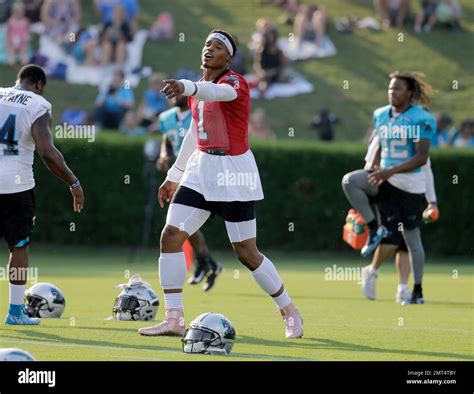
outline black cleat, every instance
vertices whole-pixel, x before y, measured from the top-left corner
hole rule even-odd
[[[218,275],[222,272],[223,266],[219,263],[216,262],[216,268],[212,270],[210,270],[207,274],[207,280],[205,284],[203,286],[203,291],[207,292],[208,291],[212,289],[215,283],[215,281]]]
[[[422,304],[424,304],[424,299],[422,294],[420,293],[413,292],[411,298],[401,303],[401,305]]]
[[[193,276],[188,279],[188,284],[193,285],[201,283],[206,275],[211,271],[207,264],[204,264],[198,263],[196,270]]]

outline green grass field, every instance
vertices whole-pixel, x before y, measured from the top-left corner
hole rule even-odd
[[[268,253],[278,266],[288,289],[304,316],[304,339],[288,341],[283,336],[283,323],[272,301],[262,293],[246,270],[238,264],[230,253],[218,253],[217,257],[226,267],[211,293],[203,293],[199,287],[186,285],[184,294],[187,323],[202,312],[211,311],[222,313],[232,321],[237,331],[237,340],[230,357],[184,355],[179,338],[156,338],[142,337],[137,334],[137,328],[147,326],[148,322],[105,321],[110,316],[114,299],[120,290],[113,286],[125,282],[124,273],[128,270],[132,274],[139,273],[159,291],[156,269],[157,253],[146,252],[130,263],[127,249],[86,249],[61,247],[57,248],[34,245],[31,251],[31,267],[38,267],[39,281],[54,282],[66,295],[66,309],[62,319],[45,319],[39,327],[13,327],[0,324],[0,347],[17,347],[29,351],[39,360],[287,360],[301,361],[306,360],[473,360],[473,269],[466,259],[428,259],[425,274],[425,306],[401,306],[395,303],[396,278],[393,263],[387,263],[379,277],[377,302],[364,299],[356,281],[325,281],[325,268],[333,265],[362,267],[366,262],[352,253],[344,256],[324,255],[299,255]],[[0,312],[3,319],[8,305],[8,281],[0,280]],[[159,306],[157,320],[163,317],[163,305]],[[458,278],[453,279],[453,270],[457,270]],[[6,259],[6,250],[2,247],[2,256]]]

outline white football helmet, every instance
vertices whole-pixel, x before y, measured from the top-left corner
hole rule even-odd
[[[59,318],[65,310],[65,299],[63,294],[59,288],[50,283],[37,283],[27,290],[25,292],[25,308],[29,317],[42,318]]]
[[[159,306],[159,300],[151,285],[141,279],[141,275],[133,275],[127,284],[121,284],[115,287],[123,289],[121,293],[116,297],[113,309],[113,320],[135,320],[145,321],[154,320]]]
[[[225,355],[229,355],[235,342],[236,332],[231,322],[226,317],[221,314],[215,313],[203,313],[193,320],[187,329],[182,339],[184,353],[220,354]]]
[[[36,361],[36,360],[31,354],[26,351],[20,349],[14,348],[0,348],[0,361]]]

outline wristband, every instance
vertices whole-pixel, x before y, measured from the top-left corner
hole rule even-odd
[[[183,83],[184,89],[183,95],[186,96],[194,96],[197,92],[198,87],[197,86],[195,82],[183,79],[181,79],[180,82]]]
[[[80,187],[81,185],[79,180],[78,178],[75,182],[69,185],[70,189],[74,189]]]

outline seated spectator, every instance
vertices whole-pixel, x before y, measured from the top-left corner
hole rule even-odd
[[[259,18],[256,22],[256,31],[252,33],[250,41],[248,45],[249,49],[254,53],[262,45],[263,39],[263,35],[268,31],[275,28],[269,20],[265,18]]]
[[[374,0],[375,8],[379,14],[383,24],[384,28],[395,27],[402,27],[409,12],[411,0]]]
[[[338,123],[338,118],[327,109],[321,109],[320,113],[314,117],[312,123],[312,127],[319,129],[319,136],[321,141],[332,141],[334,138],[334,125]]]
[[[298,0],[280,0],[276,2],[284,11],[291,13],[297,13],[299,9],[300,5]]]
[[[414,31],[417,33],[421,33],[423,31],[427,32],[431,31],[436,23],[436,18],[437,0],[423,0],[419,11],[416,16]]]
[[[137,119],[135,114],[134,111],[128,111],[125,115],[120,125],[120,131],[129,136],[137,136],[144,135],[146,134],[146,130],[145,128],[138,125]]]
[[[436,18],[437,22],[452,28],[454,30],[460,30],[460,22],[462,17],[462,13],[460,5],[458,4],[456,0],[442,0],[438,5],[436,12]]]
[[[134,100],[133,90],[124,86],[124,73],[119,70],[114,73],[111,85],[106,89],[100,92],[96,100],[96,105],[94,117],[95,123],[99,128],[105,128],[118,129],[126,113],[133,108]]]
[[[44,0],[22,0],[23,3],[25,7],[25,14],[28,19],[29,19],[30,23],[36,23],[41,21],[41,11]]]
[[[238,50],[232,58],[230,68],[234,71],[242,75],[243,75],[247,74],[247,70],[246,57],[243,50]],[[236,36],[234,36],[234,38],[238,45],[238,40]]]
[[[474,119],[465,119],[462,123],[459,129],[455,135],[453,139],[452,146],[457,147],[465,148],[466,147],[470,148],[474,148]]]
[[[279,16],[277,20],[279,24],[293,26],[294,24],[294,16],[297,14],[300,7],[299,0],[283,0],[275,2],[284,12]]]
[[[172,16],[170,12],[161,12],[158,16],[150,29],[149,33],[149,37],[151,40],[162,41],[172,40],[175,35],[175,30],[174,21]]]
[[[9,18],[10,18],[12,6],[15,1],[16,0],[0,0],[0,24],[6,23]]]
[[[27,64],[29,60],[28,55],[28,45],[30,37],[29,29],[31,28],[28,20],[25,16],[25,10],[23,4],[20,2],[15,2],[12,9],[12,14],[7,23],[7,38],[8,60],[9,67],[16,67],[18,58],[22,65]]]
[[[297,46],[301,45],[303,41],[309,41],[314,42],[320,47],[326,32],[326,13],[324,7],[320,6],[314,6],[302,5],[299,10],[295,18],[294,27],[294,32],[295,42]]]
[[[45,26],[46,34],[58,43],[70,43],[70,34],[75,33],[79,30],[82,13],[79,1],[77,0],[45,0],[41,10],[41,19]]]
[[[433,138],[429,147],[433,148],[444,147],[449,146],[450,142],[450,138],[448,130],[452,123],[452,119],[449,115],[445,114],[440,114],[436,116],[437,122],[437,134]]]
[[[251,114],[249,126],[249,136],[253,138],[264,139],[275,139],[276,137],[274,133],[270,127],[268,123],[267,118],[265,111],[261,108],[256,108]]]
[[[276,30],[273,29],[266,32],[263,37],[263,42],[255,53],[254,60],[254,70],[259,81],[258,88],[261,94],[264,95],[270,85],[276,82],[284,80],[284,72],[287,62],[285,55],[277,45],[278,34]]]
[[[76,41],[71,44],[70,52],[78,63],[82,64],[91,65],[97,65],[98,63],[97,57],[96,57],[98,45],[98,41],[93,33],[84,28],[81,28],[76,35]]]
[[[132,37],[138,30],[138,25],[139,5],[137,0],[94,0],[95,8],[99,17],[101,21],[104,26],[112,23],[115,7],[119,5],[123,7],[125,11],[125,20],[129,27]]]
[[[144,96],[138,110],[139,125],[146,128],[151,132],[158,131],[159,127],[157,121],[160,114],[168,108],[168,102],[166,96],[160,91],[164,86],[162,81],[164,77],[156,72],[149,77],[149,88],[145,91]]]
[[[114,8],[112,21],[105,25],[100,35],[100,40],[102,52],[101,64],[106,65],[112,63],[122,65],[125,63],[127,55],[127,50],[126,46],[128,42],[132,40],[132,36],[129,25],[126,21],[125,10],[122,5],[118,5]]]

